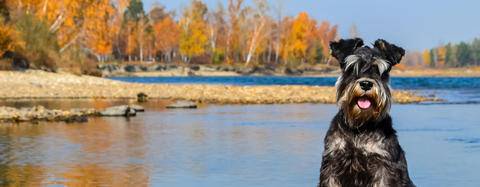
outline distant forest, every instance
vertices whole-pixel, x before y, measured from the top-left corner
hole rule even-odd
[[[317,21],[304,11],[293,17],[284,16],[280,5],[268,4],[268,0],[254,0],[252,5],[248,5],[242,0],[229,0],[224,4],[219,3],[215,8],[209,9],[205,3],[200,0],[193,0],[179,12],[169,11],[159,4],[153,6],[149,12],[145,12],[142,0],[0,0],[0,55],[9,51],[26,58],[32,63],[33,67],[62,68],[93,68],[96,64],[108,62],[122,63],[126,61],[139,62],[150,62],[245,65],[245,66],[264,65],[298,66],[304,64],[331,64],[328,46],[329,42],[338,38],[338,26],[325,21]],[[412,66],[433,67],[460,67],[480,64],[480,40],[476,39],[471,43],[450,44],[421,52],[411,52],[407,56],[404,64]],[[356,26],[351,26],[351,36],[356,36]]]
[[[418,66],[434,68],[460,67],[473,66],[480,66],[480,38],[476,38],[471,42],[461,42],[456,44],[454,43],[449,43],[445,45],[441,45],[437,47],[431,49],[427,49],[422,52],[411,52],[407,54],[406,61],[407,66]]]

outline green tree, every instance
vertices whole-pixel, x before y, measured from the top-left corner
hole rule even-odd
[[[474,65],[480,65],[480,40],[479,38],[475,38],[472,43],[471,46],[472,58]]]
[[[126,20],[137,22],[145,16],[145,12],[143,8],[143,2],[140,0],[131,0],[128,7],[127,8],[124,15]]]
[[[436,53],[436,49],[431,49],[429,55],[430,53],[430,62],[429,64],[431,68],[435,68],[436,66],[437,58],[435,57],[437,57]]]
[[[470,64],[468,63],[471,63],[473,59],[472,57],[472,53],[470,47],[467,43],[463,42],[462,42],[458,45],[457,50],[457,57],[460,66],[466,66]]]

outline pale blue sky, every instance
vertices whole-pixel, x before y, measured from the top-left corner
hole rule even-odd
[[[475,37],[480,36],[480,1],[476,0],[457,0],[453,1],[447,0],[405,0],[401,1],[397,0],[269,0],[273,3],[283,2],[283,11],[285,15],[295,15],[302,11],[308,12],[310,15],[318,20],[327,20],[340,26],[340,34],[344,37],[348,37],[348,30],[352,24],[356,24],[359,32],[366,42],[371,42],[378,38],[383,38],[387,40],[400,45],[409,50],[419,50],[450,42],[469,41]],[[189,0],[144,0],[147,11],[155,2],[165,6],[170,10],[175,10],[178,12],[191,1]],[[225,5],[227,0],[203,0],[208,4],[210,9],[214,9],[219,1]]]

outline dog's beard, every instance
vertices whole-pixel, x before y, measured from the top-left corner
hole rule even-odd
[[[391,103],[390,98],[390,92],[388,88],[383,86],[379,81],[375,80],[370,80],[375,82],[373,87],[368,91],[364,91],[360,86],[357,81],[353,81],[353,83],[349,84],[341,94],[338,103],[343,111],[347,123],[350,127],[354,128],[358,128],[362,127],[366,123],[379,121],[383,119],[388,114],[390,107]]]

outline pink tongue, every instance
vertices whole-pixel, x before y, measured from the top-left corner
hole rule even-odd
[[[366,109],[370,108],[371,104],[370,100],[369,100],[365,98],[362,98],[357,101],[357,105],[362,109]]]

